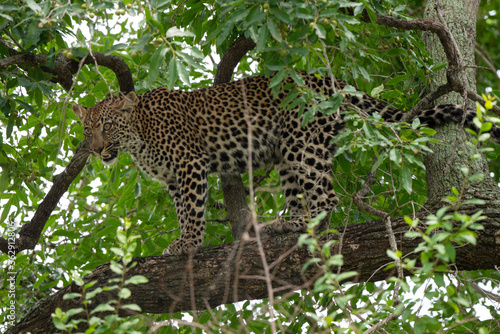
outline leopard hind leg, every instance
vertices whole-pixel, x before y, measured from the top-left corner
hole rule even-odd
[[[286,199],[290,215],[290,219],[278,218],[262,229],[265,232],[273,231],[277,233],[296,232],[303,232],[307,231],[308,222],[322,212],[326,212],[329,216],[339,201],[334,191],[332,181],[330,155],[329,148],[321,145],[305,145],[302,143],[296,143],[292,145],[285,145],[282,149],[282,160],[275,166],[279,173],[283,191]]]

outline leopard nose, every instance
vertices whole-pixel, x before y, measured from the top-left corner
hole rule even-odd
[[[103,150],[103,147],[101,146],[97,147],[94,147],[92,148],[95,153],[100,155]]]

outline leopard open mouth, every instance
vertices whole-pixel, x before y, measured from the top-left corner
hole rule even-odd
[[[101,159],[104,164],[106,165],[110,165],[114,163],[116,161],[117,157],[117,152],[112,151],[112,152],[108,153],[110,154],[101,155]]]

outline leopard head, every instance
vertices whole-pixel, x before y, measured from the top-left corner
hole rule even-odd
[[[122,98],[109,98],[101,101],[92,107],[86,108],[80,105],[73,105],[73,112],[79,117],[84,128],[84,134],[86,139],[90,145],[90,152],[101,159],[105,165],[111,165],[116,161],[118,153],[122,150],[125,143],[130,134],[129,120],[131,113],[139,103],[139,99],[133,91]]]

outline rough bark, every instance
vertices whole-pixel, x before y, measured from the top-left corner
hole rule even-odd
[[[475,107],[475,104],[467,100],[468,91],[476,92],[475,75],[476,77],[474,53],[476,36],[476,18],[480,0],[442,0],[438,1],[428,1],[423,18],[434,20],[441,23],[451,34],[448,44],[444,44],[433,33],[423,32],[423,39],[430,54],[435,64],[444,61],[449,61],[449,68],[436,73],[432,76],[432,81],[426,89],[430,91],[434,90],[450,81],[456,82],[459,89],[436,100],[434,104],[462,104],[467,103],[468,107]],[[428,198],[427,207],[439,206],[442,197],[451,193],[452,186],[461,189],[465,184],[464,193],[465,197],[492,191],[500,198],[498,188],[490,180],[487,163],[484,158],[476,160],[472,159],[473,155],[479,154],[477,148],[466,143],[472,137],[463,130],[462,124],[448,124],[437,129],[436,138],[442,140],[445,144],[430,145],[434,153],[425,156],[424,161],[427,171]],[[483,182],[475,184],[467,183],[467,176],[482,173],[486,177]],[[456,54],[456,63],[451,63],[448,54]],[[471,172],[464,176],[463,169],[468,167]]]
[[[158,256],[133,259],[138,263],[126,276],[143,275],[149,279],[149,283],[126,286],[133,292],[127,302],[139,305],[144,313],[161,313],[212,308],[222,304],[269,297],[258,246],[253,242],[243,242],[241,252],[237,243],[203,248],[193,259],[183,256],[174,257]],[[343,237],[343,246],[340,250],[345,260],[340,272],[355,271],[359,274],[351,280],[354,282],[380,281],[396,274],[394,269],[387,270],[387,265],[394,262],[386,254],[386,249],[390,248],[385,226],[380,220],[366,223],[348,226]],[[275,296],[284,296],[300,289],[307,289],[313,285],[315,279],[323,273],[320,266],[312,265],[304,272],[301,267],[312,256],[305,247],[297,247],[298,234],[288,234],[264,240],[263,246],[272,276],[273,291]],[[488,218],[483,222],[484,230],[478,232],[478,245],[462,245],[456,247],[456,270],[494,269],[500,262],[500,203],[495,208],[473,206],[461,212],[471,214],[483,208]],[[52,296],[44,300],[15,326],[9,329],[6,333],[30,332],[35,333],[53,333],[55,329],[52,323],[51,315],[57,307],[66,310],[82,306],[78,300],[63,300],[63,295],[70,292],[81,292],[78,286],[71,284]],[[394,219],[392,225],[401,251],[406,258],[413,258],[417,255],[412,251],[423,240],[419,238],[409,239],[404,237],[404,232],[411,228],[401,219]],[[95,269],[85,280],[87,282],[97,280],[96,286],[105,287],[114,275],[107,263]],[[111,293],[101,293],[94,298],[91,304],[95,306],[117,298]],[[339,235],[331,234],[321,240],[320,247],[328,240],[338,240]],[[332,254],[339,253],[339,244],[334,244],[331,248]]]

